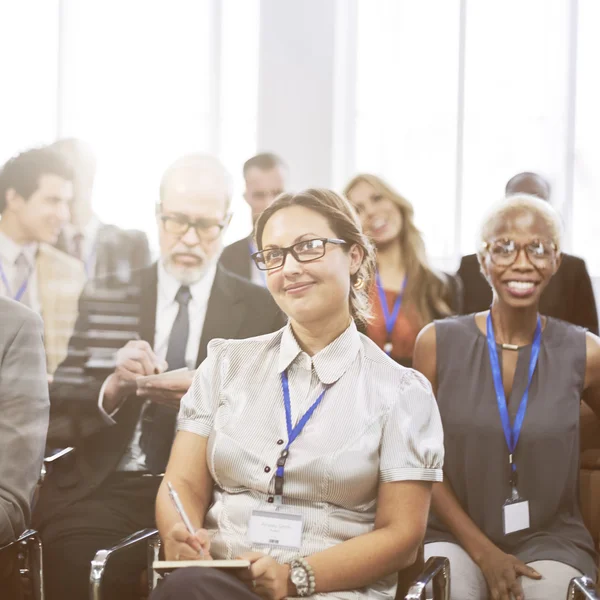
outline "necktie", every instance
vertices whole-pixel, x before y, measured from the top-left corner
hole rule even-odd
[[[30,278],[32,270],[28,260],[22,252],[17,258],[15,262],[15,275],[12,288],[13,294],[17,295],[16,299],[27,306],[31,308],[30,284],[31,286]],[[26,287],[23,289],[24,284]]]
[[[175,433],[177,411],[172,408],[152,403],[145,408],[139,445],[146,456],[146,464],[150,472],[154,474],[164,473],[168,460]],[[191,294],[188,286],[182,286],[177,293],[175,300],[179,305],[178,312],[170,333],[166,358],[168,365],[168,371],[186,367],[185,355],[189,333],[189,312],[188,305],[191,299]]]

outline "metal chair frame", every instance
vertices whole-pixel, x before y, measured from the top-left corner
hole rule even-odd
[[[18,539],[0,548],[0,555],[6,552],[15,552],[21,578],[29,581],[31,586],[31,590],[34,600],[44,600],[43,573],[43,566],[42,543],[37,531],[29,529],[21,534]]]
[[[588,576],[582,576],[571,579],[568,589],[567,600],[600,600],[600,596],[597,591],[593,581]]]

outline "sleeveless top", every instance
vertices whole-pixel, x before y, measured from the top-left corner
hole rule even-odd
[[[503,551],[514,555],[526,563],[538,560],[552,560],[567,564],[595,579],[597,567],[593,541],[583,522],[579,504],[580,408],[586,365],[586,334],[585,329],[548,317],[542,335],[539,358],[530,388],[527,409],[514,457],[518,471],[518,489],[521,496],[529,501],[530,529],[503,535],[502,506],[510,495],[508,451],[499,415],[485,335],[478,329],[473,314],[436,322],[438,403],[444,429],[445,443],[444,473],[464,510],[491,541]],[[520,348],[511,396],[507,402],[512,425],[526,386],[531,349],[529,345]],[[459,544],[452,532],[431,512],[425,542],[444,541]],[[502,361],[501,345],[497,354]]]

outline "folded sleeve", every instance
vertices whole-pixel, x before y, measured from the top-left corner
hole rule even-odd
[[[383,430],[380,454],[380,481],[385,482],[416,480],[436,482],[443,479],[443,465],[444,451],[442,423],[436,402],[429,382],[421,374],[411,370],[405,373],[403,384],[399,386],[398,396],[388,412]]]
[[[222,339],[213,339],[208,345],[206,358],[198,368],[189,390],[182,398],[178,418],[178,430],[188,431],[204,437],[208,437],[213,427],[221,393],[222,372],[227,368],[227,341]]]

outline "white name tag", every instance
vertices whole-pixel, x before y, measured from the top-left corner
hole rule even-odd
[[[254,510],[250,519],[248,527],[248,537],[253,544],[296,549],[300,549],[302,540],[303,517],[299,514],[267,510]]]
[[[503,526],[505,535],[530,528],[529,502],[525,500],[519,500],[514,502],[507,502],[503,507]]]

